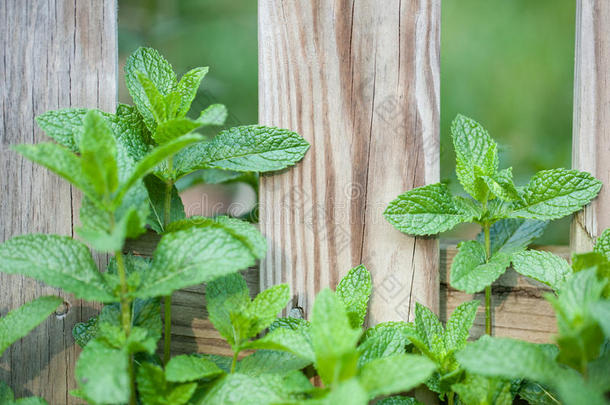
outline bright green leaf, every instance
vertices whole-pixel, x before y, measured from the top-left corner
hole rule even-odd
[[[350,323],[353,328],[362,327],[367,311],[369,298],[371,293],[372,285],[371,276],[364,265],[359,265],[349,271],[345,277],[343,277],[337,286],[336,293],[345,306],[350,319]]]
[[[571,267],[566,260],[549,252],[531,250],[527,250],[513,254],[512,263],[514,270],[523,275],[532,278],[549,286],[554,290],[559,290],[568,275],[572,273]]]
[[[207,359],[194,355],[180,355],[172,358],[167,364],[165,370],[166,380],[172,382],[185,382],[198,380],[204,378],[214,378],[224,373],[215,363]]]
[[[445,339],[445,346],[448,351],[456,351],[461,349],[465,346],[469,336],[469,332],[473,325],[476,316],[476,312],[479,305],[479,300],[472,300],[474,301],[465,302],[461,304],[454,310],[446,324]]]
[[[77,133],[82,129],[84,116],[89,110],[81,108],[68,108],[52,111],[48,111],[36,117],[36,121],[46,134],[60,144],[68,148],[73,152],[78,152]]]
[[[235,329],[231,319],[231,312],[243,312],[250,302],[248,289],[244,278],[240,274],[236,273],[216,278],[207,284],[206,289],[206,302],[210,320],[214,326],[227,341],[232,345],[238,345],[241,340],[240,331]]]
[[[138,367],[137,382],[139,397],[144,405],[182,405],[187,403],[194,393],[197,387],[197,383],[177,384],[168,382],[161,367],[148,363],[143,363]]]
[[[529,220],[513,218],[507,218],[495,222],[490,228],[490,241],[492,254],[499,252],[510,254],[523,250],[535,240],[542,235],[548,223],[547,221]],[[484,234],[482,232],[477,235],[477,239],[482,245],[484,242]]]
[[[109,125],[103,117],[95,111],[91,110],[87,114],[84,119],[84,125],[79,146],[81,156],[80,160],[83,174],[93,186],[97,194],[103,198],[109,198],[111,193],[115,191],[118,185],[117,150],[116,141]]]
[[[595,244],[594,251],[604,254],[610,261],[610,228],[608,228],[602,232],[602,233],[597,239]]]
[[[491,285],[495,280],[503,274],[510,264],[511,256],[503,252],[499,252],[495,254],[486,262],[486,255],[484,246],[477,241],[465,241],[458,244],[458,254],[454,257],[451,268],[450,278],[451,286],[462,291],[469,293],[475,293],[481,291],[487,286]]]
[[[196,95],[201,82],[208,72],[208,67],[198,67],[190,70],[182,76],[176,88],[177,92],[181,94],[181,99],[180,106],[177,112],[177,117],[183,117],[187,114]]]
[[[147,223],[158,233],[163,233],[169,224],[165,224],[166,196],[167,184],[154,175],[149,175],[144,178],[144,183],[148,192],[151,210]],[[186,215],[182,201],[175,186],[171,186],[169,223],[184,219]]]
[[[227,109],[224,105],[220,104],[212,104],[202,111],[196,121],[202,126],[220,126],[224,124],[228,115]]]

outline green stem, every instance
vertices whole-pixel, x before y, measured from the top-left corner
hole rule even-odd
[[[165,313],[164,320],[165,318],[164,341],[164,364],[167,364],[169,362],[171,354],[171,298],[171,294],[164,297],[164,307]]]
[[[131,330],[131,302],[128,296],[128,288],[126,276],[126,271],[123,256],[121,251],[116,251],[115,256],[120,283],[121,295],[120,299],[121,311],[121,321],[126,337],[129,337]],[[133,356],[130,356],[128,367],[128,372],[130,380],[131,392],[129,404],[131,405],[136,405],[136,389],[133,362]]]
[[[449,392],[451,393],[448,393],[447,398],[448,396],[448,405],[454,405],[454,392]]]
[[[171,220],[171,197],[172,193],[173,183],[172,181],[168,181],[166,184],[165,197],[164,205],[163,228],[164,231],[167,226]]]
[[[492,333],[491,305],[491,291],[492,293],[491,284],[485,288],[485,330],[487,335],[491,335]],[[486,262],[490,260],[491,254],[490,231],[490,224],[486,224],[482,227],[484,228],[485,244],[486,258]]]
[[[232,361],[231,369],[231,373],[234,373],[235,371],[238,359],[239,352],[237,349],[234,353]]]

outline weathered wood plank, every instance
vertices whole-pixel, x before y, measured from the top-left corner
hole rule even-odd
[[[400,193],[414,187],[439,181],[439,52],[440,0],[425,0],[416,2],[363,0],[359,1],[298,1],[260,0],[259,5],[259,117],[261,123],[294,129],[313,144],[304,160],[286,173],[262,177],[260,188],[260,227],[270,244],[268,255],[261,265],[261,287],[288,281],[294,292],[292,305],[309,311],[315,294],[322,288],[335,285],[351,267],[363,263],[371,270],[375,284],[369,319],[372,323],[388,320],[411,319],[416,300],[438,310],[438,241],[431,238],[410,238],[393,229],[382,217],[384,207]]]
[[[576,251],[587,251],[591,249],[594,240],[602,231],[610,226],[610,132],[610,3],[606,0],[577,0],[576,29],[574,104],[572,164],[574,168],[588,171],[601,180],[604,185],[598,197],[582,212],[576,215],[572,223],[571,246]]]
[[[72,235],[80,195],[64,181],[46,170],[23,159],[9,149],[13,144],[38,142],[46,139],[34,121],[34,117],[48,110],[72,106],[97,107],[109,111],[114,109],[116,101],[117,63],[116,0],[67,1],[63,0],[40,0],[35,2],[15,1],[0,1],[1,43],[3,57],[0,61],[0,109],[3,115],[0,130],[1,160],[0,241],[24,233],[40,232]],[[70,334],[75,322],[89,317],[94,311],[93,306],[74,300],[72,296],[64,295],[71,307],[65,317],[53,316],[31,334],[6,352],[0,360],[0,378],[10,384],[17,396],[40,395],[51,404],[68,404],[77,403],[67,392],[75,387],[73,376],[78,351]],[[28,279],[0,274],[0,314],[4,315],[8,311],[38,296],[59,292]]]

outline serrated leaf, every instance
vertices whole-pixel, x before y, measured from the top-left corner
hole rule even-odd
[[[139,397],[144,405],[181,405],[186,404],[194,393],[197,387],[197,383],[178,384],[168,382],[161,367],[148,363],[143,363],[138,367],[137,380]]]
[[[77,362],[75,373],[80,390],[86,398],[96,403],[103,404],[109,404],[124,403],[128,402],[130,394],[130,389],[128,368],[129,356],[127,351],[112,348],[97,340],[88,343],[83,350]]]
[[[97,325],[98,317],[94,316],[85,322],[80,322],[75,324],[72,330],[72,334],[76,342],[81,348],[85,347],[88,342],[95,338],[98,332]]]
[[[297,134],[291,131],[284,129],[254,125],[235,127],[222,131],[210,142],[195,145],[178,154],[175,159],[177,178],[198,169],[215,168],[238,171],[247,171],[264,172],[280,170],[292,165],[301,160],[309,147],[309,143]]]
[[[261,234],[255,226],[248,222],[226,216],[218,216],[213,218],[197,216],[191,216],[191,217],[171,223],[167,228],[167,232],[175,232],[181,230],[189,229],[195,227],[203,228],[210,227],[218,227],[228,232],[233,236],[241,241],[248,247],[255,258],[260,259],[265,256],[267,248],[266,240]]]
[[[378,325],[366,331],[363,339],[358,348],[360,355],[358,362],[358,366],[360,367],[373,360],[405,352],[406,347],[409,343],[409,339],[403,329],[404,327],[413,328],[411,324],[395,322],[386,322]]]
[[[181,94],[181,99],[180,106],[177,112],[177,117],[184,117],[189,110],[196,95],[201,82],[210,69],[207,67],[198,67],[190,70],[182,76],[176,88],[177,92]]]
[[[324,289],[317,295],[313,307],[311,329],[312,342],[316,359],[316,368],[323,382],[328,385],[332,384],[337,381],[349,378],[355,374],[358,355],[356,344],[361,334],[360,330],[352,328],[345,307],[335,293],[328,289]]]
[[[197,120],[198,123],[203,126],[220,126],[224,124],[228,115],[228,110],[224,105],[220,104],[213,104],[202,110]]]
[[[155,120],[152,111],[152,107],[144,89],[138,78],[138,73],[144,74],[152,83],[161,95],[166,95],[173,91],[177,84],[176,76],[171,66],[156,50],[149,48],[139,48],[131,54],[127,60],[125,67],[125,77],[128,91],[133,99],[134,103],[143,117],[148,128],[153,131],[155,127]]]
[[[359,265],[349,271],[345,277],[343,277],[337,286],[336,291],[337,295],[341,300],[345,306],[348,316],[350,319],[350,323],[353,328],[362,327],[368,307],[368,303],[372,288],[372,283],[370,274],[364,265]]]
[[[251,324],[245,337],[249,338],[254,336],[270,326],[272,322],[276,319],[277,315],[287,304],[290,299],[290,290],[287,284],[277,284],[259,293],[247,306],[245,312],[250,320]]]
[[[500,251],[505,253],[510,254],[523,250],[535,240],[542,235],[549,221],[528,220],[513,218],[502,219],[494,223],[490,228],[490,241],[492,254]],[[482,232],[477,235],[477,239],[482,245],[484,242],[484,234]]]
[[[469,336],[469,332],[473,325],[476,316],[476,312],[479,305],[479,300],[472,300],[474,301],[465,302],[461,304],[454,310],[446,324],[445,337],[445,346],[448,351],[455,351],[460,350],[465,346]]]
[[[467,117],[458,114],[452,123],[451,130],[453,143],[456,154],[456,172],[458,179],[466,191],[477,200],[481,201],[483,200],[486,187],[482,188],[482,181],[479,175],[494,177],[498,167],[497,146],[486,130],[477,122]]]
[[[27,303],[22,306],[11,311],[3,317],[0,318],[0,356],[2,356],[3,352],[12,344],[25,336],[54,312],[63,301],[60,297],[52,296],[44,296]]]
[[[484,246],[477,241],[465,241],[458,244],[458,252],[454,258],[451,266],[450,281],[452,286],[457,289],[466,292],[470,294],[478,292],[490,285],[503,274],[510,264],[511,256],[503,252],[496,252],[486,263],[486,255]]]
[[[474,375],[469,373],[463,381],[457,384],[452,384],[452,389],[459,395],[460,403],[467,405],[485,405],[489,404],[500,405],[513,405],[513,396],[511,392],[511,384],[507,381],[495,378],[488,378],[477,375]]]
[[[78,152],[78,143],[76,140],[76,134],[82,127],[85,114],[90,110],[81,108],[68,108],[52,111],[48,111],[36,117],[36,121],[46,134],[60,144],[68,148],[73,152]]]
[[[437,183],[413,189],[400,195],[388,205],[383,214],[387,221],[403,233],[414,235],[431,235],[449,230],[460,223],[470,221],[473,217],[472,212],[462,210],[455,202],[446,185],[442,183]]]
[[[490,176],[484,175],[481,177],[494,197],[497,197],[505,201],[513,201],[520,198],[519,194],[513,182],[512,168],[508,168],[498,172],[495,176]]]
[[[412,397],[397,396],[393,396],[381,400],[375,403],[378,405],[423,405],[423,404]]]
[[[435,364],[423,356],[404,354],[397,354],[395,355],[373,360],[362,367],[359,378],[360,382],[368,393],[370,399],[374,398],[380,395],[386,395],[410,390],[424,382],[428,379],[436,368]]]
[[[597,239],[594,247],[594,251],[604,254],[610,261],[610,228],[608,228],[602,232],[602,233]]]
[[[311,362],[315,361],[315,356],[312,345],[310,334],[308,330],[296,330],[278,327],[259,339],[248,342],[242,346],[245,349],[270,350],[277,350],[286,351]]]
[[[207,284],[206,289],[206,298],[207,310],[209,314],[209,319],[222,336],[232,345],[236,345],[240,343],[237,329],[235,330],[231,320],[230,312],[240,312],[244,310],[250,302],[249,292],[244,278],[240,274],[236,273],[216,278]]]
[[[185,118],[172,118],[157,125],[155,132],[152,137],[158,144],[162,144],[189,133],[201,126],[198,122]]]
[[[444,331],[442,326],[436,315],[428,308],[416,302],[415,313],[415,326],[418,337],[432,353],[436,359],[442,359],[445,355],[446,351],[445,344]]]
[[[144,178],[144,183],[148,192],[151,210],[147,223],[158,233],[163,233],[170,223],[184,219],[186,216],[182,201],[175,186],[171,185],[170,208],[169,224],[165,224],[166,194],[167,184],[153,175],[149,175]]]
[[[78,298],[84,298],[90,301],[112,302],[119,300],[109,290],[95,264],[88,248],[83,244],[71,238],[54,235],[32,234],[12,238],[0,245],[0,270],[9,274],[20,274],[37,279],[51,286],[61,288],[68,292],[73,293]]]
[[[556,405],[560,402],[557,399],[557,394],[547,387],[535,382],[525,381],[520,388],[518,393],[520,398],[524,400],[531,405]]]
[[[224,373],[215,363],[210,360],[194,355],[180,355],[172,358],[167,364],[165,370],[165,378],[171,382],[186,382],[198,380],[204,378],[214,378]]]
[[[520,201],[515,202],[510,217],[517,218],[525,218],[543,220],[557,219],[570,214],[579,210],[595,198],[601,187],[601,182],[586,172],[564,169],[553,169],[541,171],[534,175],[525,189]]]
[[[276,391],[275,387],[268,384],[264,376],[254,377],[239,373],[233,373],[223,377],[208,391],[201,401],[195,402],[196,404],[235,405],[245,404],[254,405],[267,405],[276,402],[281,402],[283,398]]]
[[[259,350],[245,357],[239,361],[236,368],[236,372],[255,377],[264,374],[276,374],[285,375],[293,371],[300,370],[311,364],[311,362],[299,356],[286,352],[270,350]]]
[[[532,278],[549,286],[554,290],[559,290],[565,281],[568,275],[572,273],[571,267],[566,260],[549,252],[530,250],[515,253],[512,258],[512,263],[514,270],[523,275]]]

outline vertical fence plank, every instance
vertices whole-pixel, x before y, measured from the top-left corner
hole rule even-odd
[[[572,223],[571,246],[574,251],[583,251],[590,250],[594,239],[606,228],[610,227],[610,48],[610,3],[606,0],[578,0],[576,16],[575,80],[574,87],[573,168],[589,171],[604,183],[600,195],[584,211],[576,215]]]
[[[81,1],[53,0],[21,1],[11,0],[0,2],[1,42],[3,58],[0,62],[0,108],[2,112],[2,124],[0,128],[1,162],[0,237],[2,241],[19,234],[38,232],[72,235],[80,197],[65,181],[22,158],[9,148],[19,143],[35,143],[46,139],[35,123],[34,117],[48,110],[73,106],[96,107],[112,112],[116,104],[117,59],[116,0],[91,0]],[[40,395],[51,404],[68,404],[77,403],[67,392],[75,387],[73,376],[77,351],[70,331],[74,323],[92,314],[92,307],[66,295],[65,299],[72,305],[65,317],[52,316],[30,335],[7,350],[0,360],[0,379],[10,384],[17,396]],[[31,280],[15,276],[0,275],[0,316],[37,296],[59,292]]]
[[[260,189],[260,227],[270,243],[269,253],[261,266],[261,288],[280,282],[289,282],[294,295],[293,306],[309,311],[315,293],[325,286],[334,286],[352,266],[363,263],[371,270],[374,282],[373,297],[369,316],[371,322],[412,318],[415,301],[438,309],[438,242],[431,238],[411,238],[397,232],[382,217],[386,205],[399,194],[414,187],[439,181],[439,70],[440,0],[403,1],[399,0],[380,1],[374,0],[299,1],[259,0],[259,115],[261,123],[294,129],[313,144],[304,160],[293,169],[282,174],[262,177]]]

